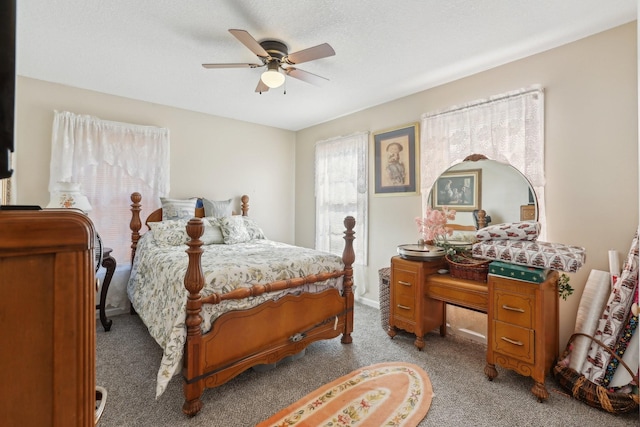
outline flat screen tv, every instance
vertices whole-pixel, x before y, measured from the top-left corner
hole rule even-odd
[[[15,114],[16,56],[16,0],[0,0],[0,179],[9,178],[12,174],[10,158],[10,153],[14,151]]]

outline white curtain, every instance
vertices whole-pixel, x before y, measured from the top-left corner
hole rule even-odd
[[[543,240],[546,227],[545,200],[544,189],[545,185],[544,166],[544,92],[540,86],[530,87],[462,105],[454,106],[445,110],[423,115],[421,121],[421,186],[424,211],[432,186],[439,175],[451,166],[461,161],[470,154],[483,154],[491,159],[510,164],[526,176],[536,193]]]
[[[354,249],[356,257],[355,265],[367,265],[367,249],[368,187],[367,158],[368,132],[363,132],[342,137],[338,137],[317,142],[315,148],[315,187],[316,209],[316,249],[341,255],[344,247],[344,218],[349,215],[356,218]]]
[[[87,196],[92,207],[89,215],[102,239],[104,246],[112,248],[119,267],[130,264],[130,194],[136,191],[142,194],[143,216],[160,207],[159,197],[169,194],[169,129],[100,120],[92,116],[56,111],[53,120],[49,191],[53,191],[59,181],[81,183],[81,192]]]

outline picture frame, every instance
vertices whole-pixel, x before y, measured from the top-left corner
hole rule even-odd
[[[440,175],[435,183],[433,191],[432,204],[432,209],[440,209],[446,206],[457,211],[473,211],[477,209],[481,209],[481,177],[482,169],[467,170],[451,172],[446,172]]]
[[[419,123],[413,123],[396,128],[389,129],[373,133],[372,137],[374,158],[374,194],[378,195],[399,196],[414,195],[419,193],[418,186],[419,157],[418,152]]]

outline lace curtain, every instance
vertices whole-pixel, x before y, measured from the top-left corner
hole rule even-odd
[[[533,86],[527,88],[453,107],[437,112],[424,114],[421,119],[421,186],[424,212],[432,186],[440,174],[454,164],[461,162],[468,154],[483,154],[491,159],[510,164],[526,176],[536,193],[542,233],[546,230],[545,200],[544,191],[545,182],[544,169],[544,93],[541,87]]]
[[[315,148],[316,245],[316,249],[341,255],[344,248],[344,218],[350,214],[356,219],[354,249],[356,257],[355,265],[367,265],[367,231],[368,203],[367,158],[368,132],[364,132],[317,142]]]
[[[89,215],[102,239],[104,245],[111,248],[120,268],[130,262],[130,232],[128,227],[130,220],[130,194],[136,190],[144,196],[142,218],[160,206],[159,197],[169,193],[169,129],[100,120],[96,117],[56,111],[53,120],[49,191],[54,191],[58,182],[73,182],[81,184],[81,192],[87,196],[92,207]]]

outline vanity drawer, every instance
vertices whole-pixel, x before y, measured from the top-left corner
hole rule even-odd
[[[527,363],[534,364],[534,331],[532,330],[495,320],[493,322],[494,331],[492,347],[494,352],[500,353],[517,359]]]
[[[395,314],[401,317],[413,319],[415,315],[415,304],[417,280],[417,275],[414,273],[398,269],[394,271],[393,291],[394,301],[394,305],[393,309]]]
[[[496,290],[494,293],[494,299],[495,309],[494,316],[495,320],[501,321],[526,328],[534,328],[534,306],[535,302],[532,298],[528,296],[510,293]]]

